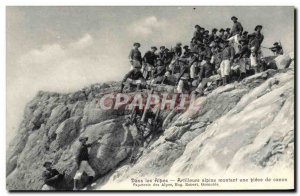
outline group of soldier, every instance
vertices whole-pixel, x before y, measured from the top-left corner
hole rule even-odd
[[[253,34],[246,32],[236,16],[231,16],[233,24],[232,28],[220,29],[213,28],[211,32],[203,27],[199,25],[195,25],[195,31],[189,45],[182,46],[180,42],[173,48],[169,49],[164,46],[160,46],[158,52],[158,48],[154,46],[142,56],[139,50],[141,43],[134,43],[134,47],[130,52],[129,57],[131,65],[131,70],[125,76],[122,82],[121,92],[123,92],[124,84],[129,82],[130,85],[134,85],[140,87],[156,84],[175,85],[177,93],[188,93],[192,92],[201,96],[204,89],[211,80],[210,78],[215,75],[219,76],[219,80],[218,85],[225,85],[236,79],[240,80],[250,74],[261,72],[261,57],[262,59],[261,45],[264,39],[264,35],[261,32],[264,26],[260,25],[255,26]],[[269,48],[276,55],[282,54],[282,48],[280,44],[276,42],[273,47]]]
[[[234,80],[232,76],[239,76],[234,79],[241,80],[248,75],[261,72],[261,49],[264,36],[261,32],[264,26],[260,25],[255,26],[253,33],[249,34],[235,16],[231,16],[233,24],[232,28],[220,29],[213,28],[211,33],[203,27],[195,24],[195,31],[189,45],[182,46],[180,42],[173,48],[169,49],[164,46],[160,46],[159,50],[154,46],[142,56],[141,52],[139,51],[140,43],[134,43],[134,47],[129,54],[131,69],[125,76],[122,82],[121,91],[122,93],[126,83],[137,88],[146,88],[150,85],[156,85],[163,84],[176,86],[177,93],[193,93],[200,96],[203,95],[204,91],[208,84],[214,80],[219,82],[217,85],[225,85]],[[74,190],[78,190],[78,184],[83,173],[88,174],[88,184],[91,185],[94,180],[95,172],[89,164],[89,154],[88,149],[92,145],[87,143],[88,137],[82,137],[78,140],[81,144],[78,152],[76,156],[77,171],[74,177]],[[43,174],[44,182],[43,190],[52,190],[57,189],[62,182],[64,174],[60,174],[57,170],[52,168],[52,163],[48,161],[44,163],[45,170]],[[269,48],[275,55],[284,54],[280,43],[275,42],[273,47]],[[126,131],[129,127],[128,123],[123,125]],[[144,110],[142,120],[147,113]],[[157,114],[153,117],[156,122]],[[135,114],[134,119],[138,119]]]

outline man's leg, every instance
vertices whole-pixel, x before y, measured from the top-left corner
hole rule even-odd
[[[180,80],[178,83],[177,89],[177,93],[182,93],[183,91],[184,84],[183,80]]]
[[[201,97],[204,93],[203,92],[206,87],[208,82],[208,78],[203,78],[201,82],[198,86],[196,90],[195,90]]]
[[[246,74],[246,59],[244,58],[243,57],[240,61],[240,72],[239,81],[243,80],[245,78]]]
[[[94,181],[95,173],[95,172],[92,168],[87,161],[84,161],[84,170],[88,176],[88,185],[91,186]]]
[[[224,86],[226,81],[225,80],[225,61],[223,60],[220,65],[220,73],[222,80],[222,85]]]
[[[230,69],[230,61],[229,60],[225,60],[224,63],[224,79],[225,85],[229,83]]]
[[[193,80],[195,77],[195,64],[192,64],[190,68],[190,75]]]
[[[79,166],[79,169],[77,170],[75,175],[74,178],[73,190],[78,190],[78,186],[79,180],[80,180],[83,173],[83,168],[82,161]]]
[[[256,75],[257,71],[258,73],[257,66],[257,58],[255,53],[253,52],[251,52],[250,59],[251,66],[254,70]]]

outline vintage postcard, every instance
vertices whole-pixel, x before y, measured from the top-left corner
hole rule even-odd
[[[7,84],[6,185],[8,191],[138,191],[272,190],[295,191],[295,73],[294,69],[295,31],[295,8],[290,6],[280,7],[229,7],[171,6],[157,7],[45,6],[7,6],[6,11],[7,60],[6,69]]]

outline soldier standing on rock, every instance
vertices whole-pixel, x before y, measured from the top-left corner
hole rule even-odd
[[[140,45],[141,47],[140,43],[134,43],[133,45],[134,47],[130,52],[129,56],[130,62],[132,66],[131,67],[131,71],[134,68],[141,68],[142,66],[142,56],[140,50],[139,52]]]
[[[77,155],[76,156],[76,161],[78,170],[77,171],[74,177],[74,185],[73,190],[78,190],[78,183],[84,171],[88,176],[88,184],[90,185],[93,181],[95,176],[95,172],[92,168],[89,163],[89,153],[88,148],[92,147],[91,146],[91,144],[87,144],[86,142],[88,141],[88,137],[80,137],[79,140],[80,143],[81,141],[81,145],[80,147]]]

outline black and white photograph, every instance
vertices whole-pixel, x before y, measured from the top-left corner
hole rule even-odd
[[[36,191],[45,192],[74,191],[78,192],[135,191],[286,191],[294,191],[296,186],[295,152],[296,78],[295,72],[296,8],[292,6],[6,6],[6,143],[6,189],[10,192]]]

